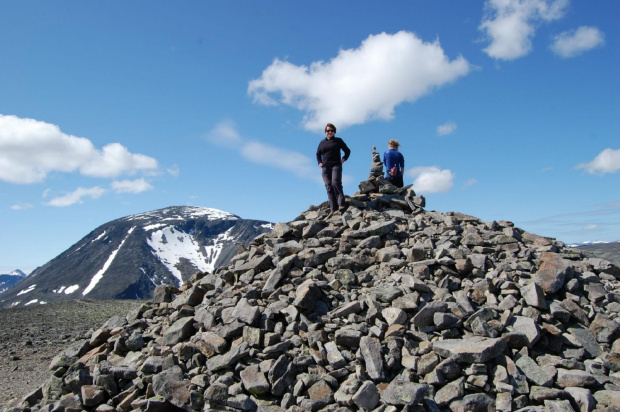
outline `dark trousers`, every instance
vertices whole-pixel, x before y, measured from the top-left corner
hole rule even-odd
[[[404,176],[396,176],[392,177],[386,178],[388,180],[395,186],[399,188],[401,188],[404,186],[403,177]]]
[[[322,176],[327,191],[330,208],[333,211],[338,210],[338,206],[345,206],[345,200],[342,183],[342,164],[337,164],[335,165],[322,167]]]

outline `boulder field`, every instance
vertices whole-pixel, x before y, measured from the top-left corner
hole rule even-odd
[[[261,235],[234,257],[228,266],[211,273],[197,273],[179,289],[164,285],[158,286],[153,299],[124,317],[113,317],[84,340],[73,344],[51,362],[49,380],[10,411],[307,411],[598,411],[620,409],[620,269],[606,260],[589,257],[555,240],[523,231],[507,221],[487,222],[465,214],[425,211],[425,199],[408,187],[398,189],[384,180],[378,154],[374,153],[370,176],[359,185],[360,191],[349,198],[347,211],[331,213],[326,205],[311,207],[290,223],[277,223],[271,233]]]

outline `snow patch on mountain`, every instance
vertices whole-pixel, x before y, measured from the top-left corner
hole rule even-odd
[[[143,230],[148,232],[149,231],[157,229],[161,227],[164,227],[168,225],[161,223],[157,223],[155,224],[148,225],[143,227]]]
[[[34,290],[36,286],[36,284],[34,284],[25,289],[24,289],[17,294],[17,296],[28,293]]]
[[[169,220],[175,220],[201,217],[206,216],[211,220],[215,220],[219,219],[226,220],[238,220],[239,217],[230,213],[216,209],[199,207],[186,207],[188,206],[182,208],[182,210],[176,210],[172,213],[171,211],[164,219],[159,219],[160,221]],[[149,220],[155,217],[155,218],[159,216],[160,211],[153,211],[134,215],[128,217],[124,220],[130,221]]]
[[[218,236],[218,240],[213,247],[206,248],[206,258],[201,249],[201,248],[190,234],[178,230],[173,227],[169,226],[163,229],[153,232],[147,240],[148,245],[153,249],[153,253],[156,257],[178,280],[180,285],[183,281],[181,272],[176,266],[181,262],[181,258],[187,259],[195,266],[197,270],[204,272],[214,270],[214,264],[223,246],[219,242],[220,237],[228,238],[227,237],[230,230]]]
[[[103,276],[110,266],[114,260],[118,252],[122,247],[125,242],[129,236],[135,228],[135,225],[129,229],[127,234],[120,244],[118,248],[113,251],[104,265],[101,270],[100,270],[94,275],[89,284],[82,293],[83,296],[87,295],[97,284],[103,277]]]
[[[91,241],[91,243],[93,243],[101,239],[106,235],[107,231],[103,231],[99,236]]]
[[[218,235],[215,241],[213,246],[205,246],[205,253],[207,261],[208,262],[206,271],[211,272],[215,271],[215,264],[222,250],[225,243],[229,242],[234,241],[234,237],[231,234],[232,228],[225,232]]]
[[[52,290],[53,293],[62,294],[62,293],[67,294],[67,295],[72,293],[79,289],[79,285],[76,285],[78,284],[67,287],[65,286],[61,286],[60,288]]]

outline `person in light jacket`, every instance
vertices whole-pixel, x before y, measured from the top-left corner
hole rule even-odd
[[[334,212],[338,210],[342,211],[346,210],[345,198],[342,183],[342,164],[349,158],[351,151],[342,139],[335,136],[336,128],[333,124],[329,123],[325,126],[326,138],[321,141],[317,149],[316,155],[318,166],[322,168],[322,175],[328,195],[328,199],[331,211]],[[345,154],[341,158],[341,150]]]

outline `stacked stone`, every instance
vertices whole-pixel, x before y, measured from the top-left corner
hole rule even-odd
[[[372,175],[349,200],[349,208],[344,213],[330,214],[327,206],[311,207],[292,222],[276,224],[272,233],[258,236],[249,247],[234,257],[229,266],[212,274],[198,273],[178,291],[160,285],[153,302],[121,318],[112,318],[85,341],[76,344],[54,359],[50,367],[54,371],[48,382],[23,400],[29,406],[13,410],[166,411],[411,411],[602,411],[620,407],[620,269],[607,261],[586,256],[558,241],[526,232],[505,221],[487,223],[466,214],[425,211],[411,188],[389,188],[379,175]]]
[[[369,209],[378,209],[391,208],[403,210],[407,213],[411,213],[415,214],[421,212],[425,206],[425,197],[416,195],[411,184],[402,188],[398,188],[384,178],[383,169],[383,164],[381,160],[380,154],[376,152],[376,147],[372,147],[372,162],[368,179],[359,184],[359,191],[352,196],[349,200],[350,204],[362,210]]]

